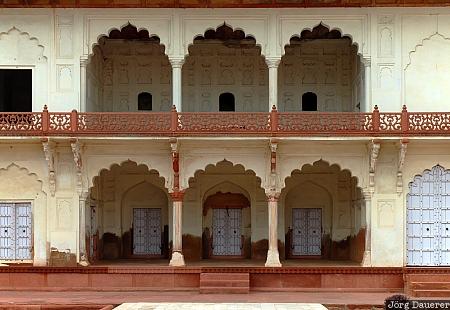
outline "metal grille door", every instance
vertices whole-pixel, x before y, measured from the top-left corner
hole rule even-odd
[[[433,266],[450,265],[450,172],[439,166],[434,166],[432,170],[425,171],[423,175],[416,177],[409,187],[410,191],[407,197],[407,264],[415,266]]]
[[[233,256],[241,255],[241,218],[242,214],[241,209],[213,209],[213,255],[220,256],[224,255]]]
[[[322,221],[320,208],[294,208],[292,211],[293,231],[292,237],[292,255],[321,255],[321,231]]]
[[[138,255],[161,255],[161,209],[157,208],[133,208],[133,254]]]
[[[32,259],[32,230],[31,207],[31,203],[0,203],[0,259],[11,260],[27,260]]]

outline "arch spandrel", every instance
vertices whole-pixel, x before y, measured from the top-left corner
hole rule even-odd
[[[285,52],[284,46],[291,44],[290,43],[291,38],[296,36],[300,37],[302,31],[307,30],[313,31],[312,30],[321,24],[326,27],[331,31],[336,30],[340,32],[342,36],[349,37],[354,45],[358,47],[357,51],[358,55],[368,56],[370,50],[368,32],[368,20],[366,15],[362,15],[358,16],[351,16],[347,18],[327,16],[319,16],[315,17],[309,16],[306,18],[303,16],[284,16],[280,17],[280,32],[279,53],[284,56]]]
[[[142,165],[146,166],[149,171],[154,170],[158,172],[160,177],[164,178],[165,182],[164,186],[167,188],[172,188],[173,176],[172,168],[169,156],[149,159],[148,156],[133,156],[125,158],[122,156],[104,156],[101,155],[97,156],[87,156],[84,164],[86,168],[87,180],[87,188],[94,186],[94,179],[100,175],[102,171],[111,170],[115,166],[122,166],[124,163],[133,162],[138,166]]]
[[[200,156],[194,157],[183,157],[182,160],[184,169],[181,170],[180,181],[180,189],[189,189],[189,180],[195,177],[198,173],[203,173],[210,167],[215,167],[224,162],[232,167],[238,167],[244,172],[254,174],[261,182],[261,187],[265,189],[265,160],[260,158],[258,159],[248,156],[226,156],[225,159],[223,155],[209,155],[209,153],[207,158],[201,158]]]
[[[192,45],[195,38],[202,36],[208,31],[217,29],[224,24],[236,31],[236,30],[245,32],[245,37],[253,37],[256,41],[256,45],[261,48],[261,55],[265,55],[267,50],[268,40],[268,21],[265,17],[250,19],[245,19],[223,16],[219,16],[212,18],[203,18],[199,17],[195,18],[184,18],[182,21],[182,27],[184,31],[182,45],[182,55],[189,56],[189,46]]]
[[[332,168],[337,172],[344,171],[348,171],[351,175],[357,179],[357,186],[361,188],[366,188],[368,185],[368,161],[364,156],[359,157],[355,156],[335,157],[322,156],[318,157],[308,157],[300,158],[297,156],[283,156],[278,160],[283,163],[280,167],[280,188],[286,188],[286,179],[291,176],[294,171],[303,171],[303,169],[314,168],[315,165],[321,164],[325,164]]]
[[[97,45],[100,38],[109,35],[114,30],[119,30],[130,24],[136,27],[138,31],[143,30],[147,30],[150,37],[157,36],[160,40],[160,44],[164,46],[166,54],[170,54],[173,47],[170,40],[171,19],[169,16],[159,15],[156,17],[149,16],[146,18],[132,18],[128,17],[124,18],[114,18],[112,17],[107,19],[103,16],[98,16],[88,17],[84,27],[86,27],[85,32],[87,35],[84,44],[83,54],[87,56],[93,54],[93,48]]]

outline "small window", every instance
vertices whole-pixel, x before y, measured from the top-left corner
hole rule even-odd
[[[138,95],[138,110],[141,111],[152,111],[152,96],[151,94],[146,92],[143,92]]]
[[[311,92],[307,92],[302,95],[302,111],[317,111],[317,96],[315,93]]]
[[[235,98],[233,94],[231,93],[221,93],[219,97],[219,111],[235,111]]]
[[[0,69],[0,112],[32,112],[32,69]]]

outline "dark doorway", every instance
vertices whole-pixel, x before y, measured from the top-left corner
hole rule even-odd
[[[0,69],[0,112],[32,112],[32,69]]]
[[[231,93],[221,93],[219,97],[219,111],[235,111],[235,98],[233,94]]]
[[[146,92],[143,92],[138,95],[138,110],[141,111],[152,111],[152,96],[151,94]]]
[[[307,92],[302,95],[302,111],[317,111],[317,96],[315,93],[311,92]]]

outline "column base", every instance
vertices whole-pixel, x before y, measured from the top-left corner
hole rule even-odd
[[[170,261],[169,266],[177,267],[181,267],[185,266],[185,263],[183,254],[180,252],[173,252],[172,255],[172,257]]]
[[[279,254],[278,250],[270,250],[269,248],[267,255],[267,259],[265,265],[265,267],[281,267],[282,265],[280,262],[279,258]]]
[[[81,266],[86,267],[90,265],[91,264],[87,261],[83,260],[84,261],[80,261],[78,264]]]
[[[371,252],[369,251],[365,251],[363,255],[362,266],[367,267],[371,266],[372,265],[371,262]]]

